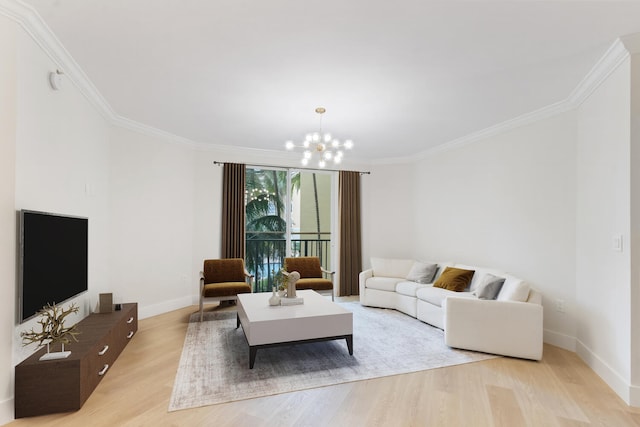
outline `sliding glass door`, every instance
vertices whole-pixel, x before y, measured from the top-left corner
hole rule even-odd
[[[255,292],[269,291],[274,284],[274,276],[283,266],[284,256],[318,256],[324,268],[331,269],[335,210],[335,173],[321,171],[303,171],[292,169],[274,169],[256,168],[248,166],[246,173],[245,204],[246,214],[246,266],[255,277]]]

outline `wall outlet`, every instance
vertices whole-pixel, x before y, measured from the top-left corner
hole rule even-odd
[[[555,303],[556,311],[560,313],[564,313],[565,311],[565,304],[564,300],[560,299],[557,299]]]

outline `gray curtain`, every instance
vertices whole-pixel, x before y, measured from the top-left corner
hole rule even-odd
[[[242,164],[228,163],[224,163],[223,168],[222,221],[222,245],[221,250],[222,258],[245,258],[245,180],[246,165]]]
[[[359,295],[359,289],[358,276],[362,269],[361,239],[360,178],[360,172],[339,171],[339,215],[340,227],[339,260],[340,269],[339,274],[340,296]]]

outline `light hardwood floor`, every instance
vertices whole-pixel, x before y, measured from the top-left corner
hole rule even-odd
[[[83,407],[77,412],[17,420],[7,425],[12,426],[259,426],[569,426],[640,426],[640,408],[630,408],[591,370],[573,353],[545,344],[543,361],[539,362],[502,358],[451,367],[358,382],[168,413],[167,409],[189,317],[198,308],[188,307],[183,309],[140,321],[138,332]]]

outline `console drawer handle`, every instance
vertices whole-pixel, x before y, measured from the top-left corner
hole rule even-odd
[[[105,345],[103,349],[99,352],[97,353],[101,356],[103,355],[108,351],[109,347],[108,345]]]
[[[98,374],[99,376],[103,376],[107,371],[109,369],[109,365],[107,364],[105,364],[103,368]]]
[[[127,320],[127,324],[129,324],[133,322],[134,318],[135,317],[131,317]]]
[[[132,331],[130,331],[127,336],[127,339],[130,339],[134,334],[134,332]]]

